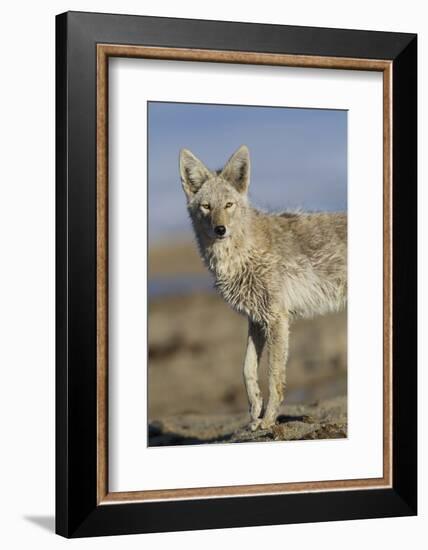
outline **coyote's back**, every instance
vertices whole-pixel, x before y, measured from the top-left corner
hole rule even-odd
[[[266,216],[270,225],[271,251],[279,256],[281,277],[283,278],[284,299],[288,310],[294,316],[306,317],[342,309],[346,305],[347,295],[347,216],[342,213],[303,213]]]

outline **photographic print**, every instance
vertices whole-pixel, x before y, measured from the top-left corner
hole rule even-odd
[[[148,446],[159,446],[331,439],[347,438],[347,110],[148,101],[147,105],[148,191]]]
[[[196,496],[208,488],[232,486],[242,491],[282,490],[291,483],[382,477],[382,377],[382,78],[376,73],[227,64],[116,58],[109,61],[108,250],[108,447],[109,489],[116,494],[144,487],[143,498],[156,498],[193,488]],[[224,263],[219,261],[232,244],[236,247]],[[254,470],[254,461],[271,466]],[[242,460],[249,448],[253,460]],[[170,469],[171,460],[180,467]]]

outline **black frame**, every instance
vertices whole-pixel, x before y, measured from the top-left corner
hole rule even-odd
[[[417,511],[417,294],[417,146],[417,35],[411,34],[301,27],[73,12],[56,16],[56,301],[56,532],[66,537],[75,537],[324,521],[416,515]],[[193,500],[97,505],[96,360],[96,43],[178,47],[385,60],[393,61],[393,407],[393,488],[201,499]]]

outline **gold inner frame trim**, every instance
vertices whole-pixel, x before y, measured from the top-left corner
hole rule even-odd
[[[98,506],[112,503],[230,497],[286,493],[384,488],[392,485],[392,251],[392,61],[370,60],[355,58],[346,58],[195,49],[98,44],[97,49],[97,257],[97,499]],[[248,485],[158,490],[143,490],[124,492],[109,492],[108,485],[108,61],[109,57],[120,57],[226,63],[373,71],[383,72],[383,477],[379,478]]]

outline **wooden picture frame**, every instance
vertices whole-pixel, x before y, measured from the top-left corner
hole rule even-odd
[[[57,16],[56,25],[56,103],[57,259],[56,446],[56,533],[69,537],[150,532],[412,515],[417,513],[416,482],[416,151],[416,35],[408,34],[298,27],[70,12]],[[383,478],[226,487],[114,493],[108,489],[108,406],[108,293],[108,222],[107,215],[108,193],[108,58],[125,57],[375,71],[383,73],[384,260],[383,471]]]

